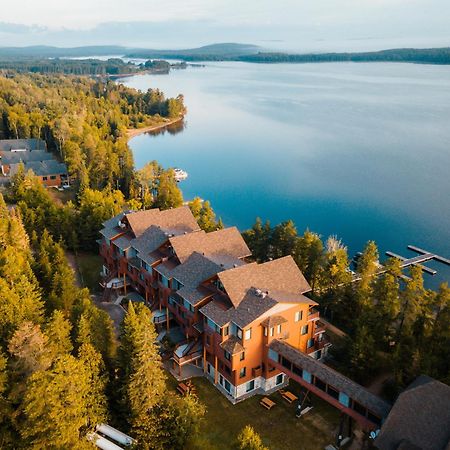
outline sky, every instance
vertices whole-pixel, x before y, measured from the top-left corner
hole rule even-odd
[[[267,47],[301,51],[318,50],[366,50],[407,46],[421,47],[434,46],[450,46],[450,0],[163,0],[0,0],[0,46],[48,45],[65,46],[115,44],[137,47],[170,48],[183,48],[219,42],[240,42],[251,43]]]

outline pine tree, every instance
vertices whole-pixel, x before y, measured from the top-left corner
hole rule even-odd
[[[70,336],[72,327],[71,323],[64,316],[63,312],[59,310],[55,310],[45,328],[45,334],[48,339],[48,347],[52,355],[52,359],[68,354],[73,350],[73,347]]]
[[[360,277],[360,280],[357,285],[357,296],[359,305],[363,309],[372,307],[372,292],[374,277],[378,270],[378,263],[379,255],[377,247],[374,241],[369,241],[358,261],[357,266],[357,272]]]
[[[105,394],[107,382],[108,381],[106,371],[105,365],[101,356],[90,343],[83,343],[78,351],[78,358],[84,365],[84,367],[88,374],[90,390],[88,398],[89,402],[87,406],[88,409],[92,415],[98,418],[99,423],[107,420],[107,399]]]
[[[40,449],[45,448],[72,448],[76,449],[93,448],[86,438],[87,432],[94,429],[95,425],[102,421],[103,417],[91,408],[92,402],[92,390],[90,374],[84,366],[83,362],[69,355],[64,355],[58,359],[50,369],[36,372],[29,378],[22,406],[25,420],[20,428],[21,435],[30,448]]]
[[[106,312],[97,307],[91,300],[87,289],[84,289],[79,292],[78,297],[72,309],[71,320],[75,325],[75,341],[79,347],[83,344],[90,344],[101,354],[104,361],[108,368],[112,367],[114,359],[116,355],[116,338],[114,332],[114,326],[112,321]]]
[[[148,432],[154,428],[154,407],[163,400],[166,395],[165,376],[161,367],[161,359],[155,344],[156,334],[148,308],[140,304],[136,305],[136,309],[130,301],[128,308],[128,313],[124,320],[121,341],[122,345],[121,350],[122,373],[125,386],[126,396],[129,413],[129,419],[133,434],[141,444],[141,448],[152,448],[144,446],[148,438]]]

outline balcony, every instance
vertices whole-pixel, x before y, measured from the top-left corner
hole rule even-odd
[[[186,343],[181,345],[174,351],[173,355],[173,359],[178,365],[182,365],[200,358],[203,356],[203,347],[200,341],[193,341],[195,342]]]
[[[320,321],[316,321],[315,324],[314,335],[318,335],[325,332],[326,331],[326,327],[324,323],[319,320]]]
[[[329,345],[330,345],[328,338],[323,335],[324,336],[320,341],[316,339],[315,339],[314,343],[311,347],[306,350],[306,352],[308,355],[324,348]]]
[[[307,319],[308,321],[312,321],[319,320],[320,316],[319,310],[313,309],[308,313],[308,317]]]

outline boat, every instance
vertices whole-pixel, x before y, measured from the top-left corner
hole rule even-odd
[[[187,179],[188,175],[189,174],[185,171],[179,168],[174,168],[175,181],[179,182],[183,180]]]

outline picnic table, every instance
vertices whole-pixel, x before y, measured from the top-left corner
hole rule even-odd
[[[281,390],[280,392],[282,396],[288,403],[292,403],[298,400],[298,397],[289,391]]]
[[[181,382],[182,383],[179,383],[177,387],[177,391],[181,393],[183,395],[187,394],[189,392],[189,388],[185,383]]]
[[[274,406],[277,404],[271,400],[267,397],[264,397],[260,402],[260,404],[264,407],[269,410]]]

